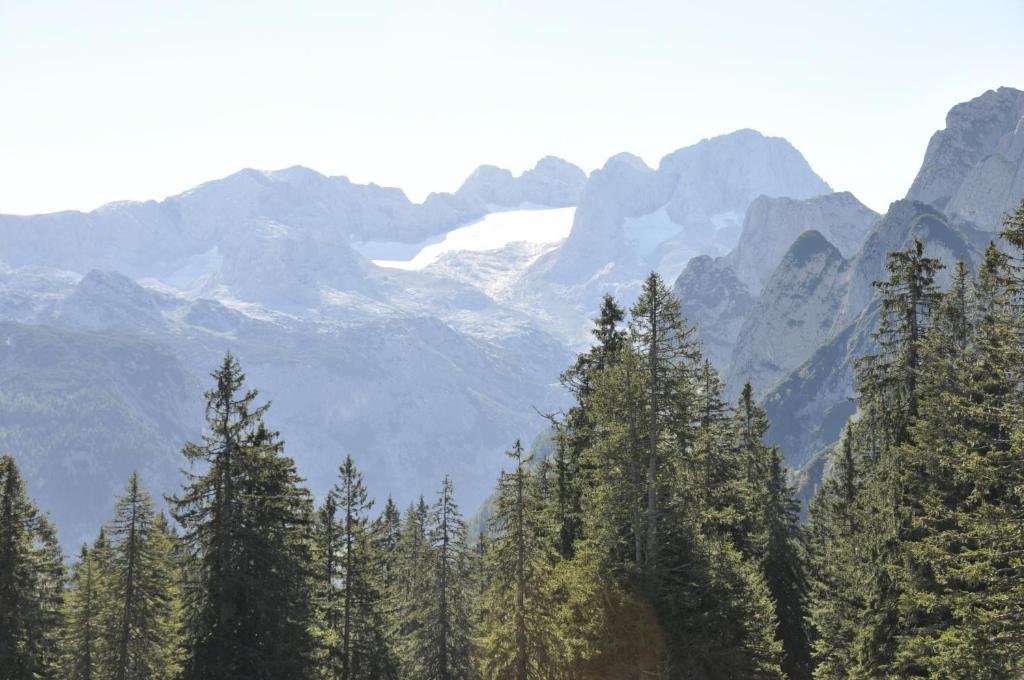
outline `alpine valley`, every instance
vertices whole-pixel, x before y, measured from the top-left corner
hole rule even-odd
[[[238,356],[252,383],[273,403],[267,423],[287,438],[288,450],[314,493],[321,496],[335,481],[338,462],[349,452],[365,473],[369,489],[388,490],[402,508],[423,491],[423,481],[450,475],[464,508],[479,506],[489,494],[511,441],[536,438],[550,425],[542,414],[558,413],[572,402],[558,375],[589,344],[591,323],[606,292],[628,307],[652,270],[671,283],[708,356],[726,379],[726,395],[734,401],[747,380],[770,418],[769,442],[778,445],[807,500],[820,482],[845,422],[855,412],[854,360],[872,351],[880,310],[872,282],[886,279],[886,255],[921,238],[928,254],[947,263],[937,282],[945,287],[957,258],[976,268],[1006,213],[1024,196],[1024,92],[1000,87],[953,107],[925,151],[920,171],[905,195],[880,216],[847,192],[834,192],[788,141],[741,129],[671,152],[654,168],[625,152],[589,173],[564,160],[547,156],[521,175],[482,165],[454,193],[436,193],[415,204],[399,189],[357,184],[301,167],[267,172],[247,169],[160,201],[113,203],[91,211],[0,218],[0,451],[16,454],[33,497],[51,513],[66,547],[91,538],[108,514],[108,501],[136,469],[155,492],[170,493],[180,485],[181,446],[201,435],[203,391],[226,350]]]

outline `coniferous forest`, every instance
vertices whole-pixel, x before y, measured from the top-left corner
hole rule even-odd
[[[722,382],[681,313],[679,301],[656,273],[647,278],[639,298],[628,311],[607,295],[593,325],[593,346],[561,375],[576,404],[551,417],[552,453],[540,456],[513,442],[480,530],[471,532],[446,478],[405,509],[367,487],[353,457],[341,455],[334,489],[318,504],[299,477],[281,434],[265,425],[266,408],[230,353],[211,376],[203,438],[183,445],[181,488],[165,498],[154,497],[138,474],[130,476],[97,537],[73,556],[63,555],[48,517],[28,496],[14,456],[0,458],[0,678],[88,680],[382,680],[726,678],[1015,678],[1024,670],[1024,203],[976,268],[929,258],[920,240],[887,256],[888,279],[876,283],[879,317],[874,351],[857,362],[858,408],[832,452],[830,471],[811,502],[805,523],[780,451],[764,443],[769,421],[747,384],[736,404],[724,402]],[[950,284],[941,289],[935,276],[946,267]]]

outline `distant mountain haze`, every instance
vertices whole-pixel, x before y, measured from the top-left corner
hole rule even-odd
[[[973,264],[1024,190],[1024,93],[1004,87],[952,108],[945,129],[934,135],[907,198],[879,216],[848,192],[834,192],[787,140],[744,129],[671,152],[654,169],[629,153],[616,154],[592,174],[550,155],[519,176],[498,167],[482,165],[453,193],[436,193],[415,204],[401,190],[328,177],[302,166],[269,172],[247,169],[161,201],[114,203],[93,211],[0,217],[0,447],[22,460],[31,491],[53,515],[66,545],[95,534],[110,497],[136,468],[157,493],[180,485],[181,444],[199,435],[207,377],[227,349],[237,354],[252,386],[272,402],[267,422],[280,432],[315,494],[326,492],[345,453],[353,454],[378,499],[391,492],[402,507],[450,473],[463,506],[471,509],[485,499],[504,460],[501,454],[518,436],[529,442],[549,425],[537,412],[557,412],[570,402],[557,377],[590,342],[590,323],[605,292],[629,306],[651,269],[673,283],[687,316],[734,397],[747,379],[773,419],[769,436],[793,467],[817,465],[803,477],[812,488],[853,404],[852,360],[868,349],[877,314],[871,282],[884,276],[885,254],[919,235],[948,265],[960,256]]]

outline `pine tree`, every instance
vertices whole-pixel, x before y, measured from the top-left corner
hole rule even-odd
[[[394,673],[391,651],[387,646],[387,636],[377,540],[368,515],[373,503],[368,497],[362,478],[351,456],[347,456],[339,469],[338,480],[320,513],[320,543],[323,563],[321,581],[322,623],[327,651],[327,676],[341,680],[374,679],[391,677]]]
[[[378,578],[381,601],[382,631],[384,643],[390,654],[394,672],[398,673],[400,662],[398,655],[400,644],[397,634],[397,628],[400,610],[399,590],[401,575],[401,562],[400,545],[402,526],[402,518],[401,513],[391,496],[389,496],[382,511],[373,524],[372,533],[376,540],[375,552],[378,556],[379,569]]]
[[[789,678],[803,678],[811,676],[810,645],[804,626],[807,585],[802,561],[800,532],[798,526],[799,504],[794,497],[795,492],[788,480],[786,469],[778,450],[763,443],[769,426],[766,411],[754,402],[752,386],[748,381],[744,386],[734,415],[737,456],[743,493],[740,507],[744,518],[739,525],[739,533],[733,533],[738,548],[747,558],[755,561],[763,572],[774,603],[780,638],[784,648],[783,670]]]
[[[596,343],[588,352],[581,353],[572,367],[561,374],[561,382],[574,396],[578,403],[569,410],[563,423],[558,424],[556,428],[554,469],[556,474],[554,493],[558,503],[554,507],[557,530],[557,549],[563,558],[570,558],[574,552],[576,542],[580,539],[583,525],[583,489],[592,483],[593,472],[585,459],[584,452],[593,446],[596,436],[590,400],[593,393],[595,376],[617,362],[626,343],[626,332],[620,327],[626,314],[612,296],[607,294],[603,297],[601,308],[591,331]]]
[[[434,554],[430,541],[431,512],[423,496],[408,508],[399,536],[396,560],[396,580],[392,598],[395,617],[392,625],[401,678],[412,680],[430,677],[421,650],[420,641],[430,636],[432,603],[431,571],[424,566],[432,563]]]
[[[99,666],[101,654],[100,645],[101,629],[100,614],[103,604],[101,579],[106,566],[98,562],[87,546],[83,544],[77,562],[72,566],[65,601],[65,637],[62,643],[62,669],[68,680],[98,680],[102,677],[108,677],[101,673]],[[104,540],[101,533],[100,541]]]
[[[874,284],[880,295],[880,326],[873,336],[879,347],[879,352],[863,357],[857,365],[861,407],[870,406],[869,417],[876,419],[885,446],[892,447],[907,441],[909,426],[917,412],[917,385],[921,361],[921,344],[929,327],[931,312],[940,297],[934,281],[935,275],[943,266],[939,260],[925,256],[923,242],[916,238],[914,244],[907,249],[889,253],[887,263],[888,279]]]
[[[132,473],[125,494],[117,500],[114,517],[106,529],[110,544],[110,558],[107,565],[108,609],[100,614],[100,619],[105,625],[101,668],[109,669],[109,676],[115,680],[141,680],[149,678],[173,678],[179,672],[181,647],[179,636],[181,626],[178,578],[173,561],[174,548],[167,526],[155,512],[151,497],[141,486],[138,474]]]
[[[0,461],[0,676],[6,680],[29,680],[56,677],[59,655],[59,638],[62,616],[64,577],[63,556],[58,545],[53,527],[26,494],[25,486],[13,456],[1,456]]]
[[[858,663],[868,675],[897,672],[896,641],[900,626],[901,581],[903,573],[903,544],[911,529],[914,499],[908,493],[907,469],[902,464],[901,450],[910,444],[911,427],[918,414],[923,341],[932,322],[932,314],[940,295],[933,279],[943,263],[924,255],[923,243],[916,239],[912,247],[889,254],[887,263],[888,279],[875,284],[879,292],[881,314],[879,327],[874,336],[880,351],[857,362],[857,374],[863,423],[877,444],[864,492],[865,539],[860,547],[868,557],[866,587],[863,597],[867,607],[862,613],[857,637]]]
[[[1003,637],[1007,613],[1003,606],[1005,577],[1017,571],[998,536],[1015,536],[1012,526],[1017,504],[1012,482],[1011,431],[1006,408],[1015,401],[1018,368],[1024,359],[1014,335],[1011,272],[1008,257],[990,244],[976,282],[970,310],[961,302],[963,285],[960,268],[940,310],[939,319],[925,345],[927,386],[922,391],[920,416],[913,429],[912,444],[905,453],[912,524],[906,543],[908,561],[904,600],[905,620],[899,646],[903,665],[921,675],[1004,677],[1012,675],[1012,654]],[[1011,538],[1010,554],[1018,551],[1022,543]]]
[[[562,647],[550,591],[555,554],[544,534],[543,510],[537,496],[537,476],[528,468],[529,460],[517,440],[509,452],[515,466],[512,472],[503,473],[499,479],[495,513],[490,525],[495,540],[489,556],[491,585],[488,595],[487,615],[482,626],[483,675],[494,680],[523,680],[558,677],[562,661]]]
[[[184,529],[189,575],[185,591],[187,656],[182,677],[186,680],[227,680],[256,677],[310,678],[313,643],[309,630],[310,582],[310,526],[311,503],[291,460],[282,454],[283,444],[262,423],[268,405],[255,406],[256,390],[244,390],[245,377],[236,359],[229,353],[213,375],[216,387],[207,393],[207,430],[200,444],[187,443],[182,451],[188,461],[201,469],[188,472],[183,495],[171,499],[174,516]]]
[[[693,331],[682,318],[680,302],[655,271],[644,282],[641,294],[631,311],[630,335],[633,343],[643,357],[642,379],[644,383],[644,403],[643,418],[646,435],[645,507],[640,572],[648,595],[656,593],[659,577],[660,521],[659,494],[665,480],[664,468],[668,467],[660,452],[663,436],[669,429],[669,423],[687,423],[692,415],[678,410],[692,407],[692,396],[686,393],[686,372],[699,358],[699,352],[692,338]],[[690,442],[683,441],[678,427],[675,432],[677,448],[684,449]]]
[[[810,643],[805,625],[808,590],[799,525],[799,503],[795,498],[795,491],[788,478],[787,470],[777,449],[773,447],[768,450],[769,458],[767,467],[765,503],[763,510],[765,533],[765,550],[760,562],[775,606],[775,613],[778,623],[778,636],[783,644],[784,655],[781,668],[789,679],[810,678],[812,669]]]
[[[857,544],[863,532],[861,506],[864,475],[857,443],[857,426],[852,422],[848,422],[833,454],[831,471],[811,501],[810,518],[807,530],[810,573],[810,599],[807,616],[808,624],[815,633],[814,643],[815,678],[837,678],[851,675],[857,663],[856,639],[857,623],[865,608],[859,578],[863,569]]]
[[[472,676],[472,645],[473,629],[469,600],[471,593],[470,555],[466,540],[466,528],[454,500],[453,484],[446,476],[430,517],[432,525],[427,532],[432,551],[431,563],[422,566],[430,571],[428,603],[424,625],[414,633],[414,644],[418,646],[417,656],[422,660],[425,677],[441,680],[466,680]]]

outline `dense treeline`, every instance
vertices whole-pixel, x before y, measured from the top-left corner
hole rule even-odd
[[[809,621],[817,636],[814,645],[818,677],[866,677],[1009,678],[1024,671],[1024,204],[1005,221],[1003,250],[991,244],[974,276],[962,261],[954,264],[949,289],[940,293],[933,279],[943,263],[923,255],[922,243],[888,256],[889,279],[878,284],[883,312],[877,337],[879,350],[858,363],[859,411],[847,426],[835,453],[833,473],[813,499],[807,537],[812,594]]]
[[[977,274],[957,263],[949,290],[940,293],[934,279],[942,264],[924,255],[922,243],[889,255],[889,279],[878,284],[881,308],[876,351],[858,364],[859,408],[833,453],[832,471],[812,501],[810,521],[803,527],[781,454],[765,443],[768,420],[746,385],[736,405],[722,401],[723,386],[659,275],[651,274],[629,313],[607,296],[593,327],[594,343],[561,377],[576,402],[565,414],[551,415],[554,451],[536,460],[516,441],[498,483],[485,531],[470,538],[448,479],[402,512],[390,499],[377,508],[352,457],[342,459],[335,486],[317,507],[233,356],[225,356],[208,394],[203,440],[185,445],[186,476],[165,517],[134,474],[98,537],[66,568],[53,528],[30,500],[13,458],[0,458],[0,678],[93,680],[375,679],[446,680],[490,679],[1014,677],[1024,636],[1024,205],[1005,225],[1006,250],[990,247]]]

